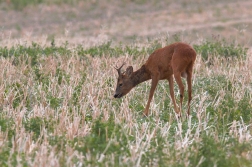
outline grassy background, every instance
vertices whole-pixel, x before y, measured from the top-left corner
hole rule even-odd
[[[80,44],[87,47],[103,43],[107,41],[112,41],[116,44],[121,42],[125,44],[142,43],[165,37],[175,38],[179,36],[181,40],[194,44],[198,44],[205,40],[209,40],[215,37],[221,36],[231,42],[249,47],[252,43],[249,36],[252,36],[250,29],[252,29],[252,2],[245,0],[223,0],[219,1],[215,0],[180,0],[160,1],[152,0],[148,1],[144,0],[124,0],[120,1],[112,0],[87,0],[83,1],[77,0],[51,0],[38,0],[34,1],[28,0],[2,0],[0,3],[0,15],[5,16],[0,18],[1,25],[0,30],[0,45],[5,46],[11,46],[20,42],[28,42],[32,41],[44,45],[44,43],[49,44],[53,38],[61,39],[62,43],[66,41],[73,45]]]
[[[0,166],[189,166],[220,166],[225,167],[252,166],[252,127],[252,74],[252,70],[251,35],[252,2],[248,1],[223,0],[219,1],[173,0],[165,2],[161,1],[130,0],[116,1],[111,0],[91,1],[69,0],[39,0],[35,1],[25,0],[0,0],[0,23],[0,145]],[[169,95],[167,81],[160,81],[150,108],[151,115],[147,119],[142,119],[142,112],[146,104],[150,87],[149,81],[138,86],[122,99],[113,99],[117,75],[113,67],[125,61],[136,69],[140,67],[154,50],[177,41],[186,41],[194,47],[197,53],[193,79],[193,97],[190,117],[186,120],[184,112],[181,120],[177,120]],[[175,92],[178,101],[179,94],[177,85],[175,85]],[[184,102],[184,111],[186,110],[186,102]]]

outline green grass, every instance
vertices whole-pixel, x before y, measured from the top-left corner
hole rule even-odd
[[[177,120],[169,96],[168,81],[160,81],[150,107],[151,115],[147,118],[142,118],[142,112],[146,104],[150,87],[150,82],[142,83],[134,89],[124,98],[117,100],[112,98],[115,87],[117,74],[113,67],[127,57],[126,62],[133,62],[137,69],[146,60],[151,52],[162,46],[160,41],[156,40],[140,47],[136,45],[114,45],[110,42],[88,48],[82,46],[70,47],[67,42],[59,47],[53,39],[50,46],[42,46],[36,43],[30,45],[18,45],[10,47],[0,47],[0,59],[1,63],[0,82],[1,91],[0,96],[0,166],[38,166],[42,164],[46,166],[54,164],[60,166],[177,166],[220,166],[225,167],[252,166],[251,141],[252,105],[252,81],[246,48],[223,40],[219,41],[207,41],[194,46],[198,54],[194,69],[193,92],[193,97],[191,109],[191,116],[187,120],[183,111],[182,120]],[[175,84],[175,92],[178,101],[178,88]],[[209,60],[212,55],[216,55],[209,66]],[[186,110],[186,102],[184,102],[184,111]]]
[[[210,41],[206,41],[202,44],[198,45],[194,45],[194,47],[197,52],[201,54],[202,59],[209,64],[211,64],[213,63],[213,59],[216,58],[220,60],[224,59],[224,61],[226,61],[232,59],[246,59],[247,50],[249,49],[243,47],[239,45],[235,45],[235,42],[229,43],[224,40],[214,39],[216,40]]]
[[[65,4],[69,4],[71,5],[76,4],[81,1],[79,0],[10,0],[8,4],[10,8],[17,10],[21,10],[28,6],[33,6],[41,4],[58,4],[56,5]],[[0,3],[4,3],[8,1],[2,0],[0,0]]]
[[[8,9],[21,10],[25,9],[26,7],[37,6],[42,4],[47,5],[62,5],[66,4],[69,5],[73,5],[77,6],[81,4],[82,5],[84,4],[90,6],[90,9],[94,9],[95,8],[101,4],[106,3],[112,3],[109,1],[100,2],[98,1],[80,0],[10,0],[8,1],[4,0],[0,0],[0,5],[3,4],[8,4],[6,5]],[[148,1],[148,3],[151,1],[141,0],[136,0],[132,2],[136,4],[137,5],[145,5]],[[129,2],[124,0],[122,3],[123,7],[129,3]],[[150,2],[156,4],[156,1],[152,1]],[[69,17],[73,17],[75,16],[73,13],[73,15]]]

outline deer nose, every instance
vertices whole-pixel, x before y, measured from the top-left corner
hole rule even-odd
[[[115,94],[114,97],[115,98],[117,98],[119,94]]]

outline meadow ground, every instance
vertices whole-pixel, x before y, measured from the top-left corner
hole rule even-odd
[[[37,1],[44,3],[29,5],[13,1],[1,2],[1,16],[0,62],[0,166],[188,166],[220,166],[225,167],[252,166],[252,61],[251,42],[248,38],[251,33],[249,29],[252,3],[248,1],[175,1],[167,3],[152,1],[109,1],[115,5],[108,5],[108,1],[68,1],[64,4],[53,1]],[[135,88],[125,97],[118,100],[113,99],[117,73],[113,67],[125,61],[136,69],[141,66],[148,57],[155,49],[180,40],[189,42],[195,48],[197,55],[193,78],[193,97],[191,109],[191,115],[187,120],[183,111],[182,120],[176,118],[169,95],[167,81],[161,81],[157,88],[150,109],[151,114],[148,118],[142,119],[142,112],[146,104],[150,87],[150,81],[143,83]],[[180,99],[177,84],[175,88],[177,100]],[[187,107],[184,102],[184,111]]]

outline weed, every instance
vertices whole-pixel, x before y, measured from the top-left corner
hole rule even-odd
[[[1,116],[0,117],[0,127],[2,132],[6,132],[9,140],[13,139],[12,138],[15,134],[14,126],[14,122],[13,119],[9,118],[5,118]]]
[[[41,118],[37,117],[29,119],[28,120],[23,122],[24,126],[26,130],[26,131],[31,132],[35,133],[34,134],[34,139],[37,139],[40,135],[43,124],[43,120]]]

